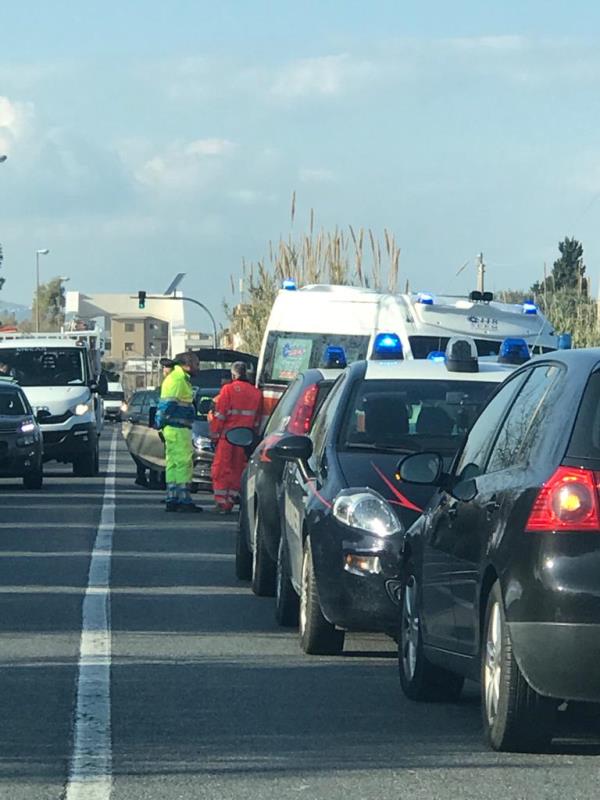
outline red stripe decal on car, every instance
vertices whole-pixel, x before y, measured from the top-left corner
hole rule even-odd
[[[374,462],[371,462],[372,467],[392,492],[398,499],[401,505],[411,510],[422,513],[423,509],[413,503],[392,484],[391,482],[377,466]]]

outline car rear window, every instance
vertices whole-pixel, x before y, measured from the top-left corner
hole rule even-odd
[[[464,436],[479,414],[497,384],[492,382],[456,380],[365,380],[358,383],[346,408],[340,440],[344,448],[399,452],[415,452],[431,449],[452,456],[463,441]]]
[[[28,411],[21,395],[18,391],[4,391],[0,393],[0,416],[21,416],[26,415]]]
[[[576,419],[575,424],[567,452],[567,458],[600,461],[600,372],[595,372],[589,378]]]

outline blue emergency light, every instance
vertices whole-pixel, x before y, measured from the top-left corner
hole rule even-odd
[[[373,349],[373,359],[382,360],[395,360],[403,358],[403,353],[402,344],[399,336],[394,333],[379,333],[375,338]]]
[[[558,339],[558,349],[561,350],[572,349],[572,338],[571,333],[564,332],[564,333],[559,334]]]
[[[285,290],[289,291],[293,291],[297,290],[297,285],[294,279],[285,279],[282,284],[282,288]]]
[[[538,313],[538,309],[536,305],[533,301],[529,300],[524,300],[522,304],[523,313],[529,315],[535,315]]]
[[[434,299],[432,295],[428,293],[423,292],[419,292],[417,296],[417,302],[424,305],[434,305]]]
[[[329,369],[333,369],[337,368],[342,369],[347,366],[347,359],[343,346],[328,345],[325,350],[323,361],[323,367]]]
[[[440,363],[446,361],[446,355],[444,351],[431,351],[427,356],[427,360],[429,360],[436,363]]]
[[[521,338],[506,338],[501,344],[499,353],[498,362],[502,363],[518,365],[524,363],[530,359],[530,354],[528,346],[525,340]]]

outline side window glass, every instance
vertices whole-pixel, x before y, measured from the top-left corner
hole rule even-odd
[[[513,404],[499,432],[492,449],[486,472],[495,472],[509,467],[526,463],[539,437],[547,411],[561,384],[559,378],[564,370],[556,365],[544,365],[531,370],[529,378]]]
[[[284,393],[271,415],[265,428],[264,435],[267,435],[276,431],[280,431],[284,430],[291,415],[294,407],[301,393],[302,385],[302,377],[297,377]]]
[[[454,471],[456,476],[461,480],[471,479],[482,473],[491,444],[494,440],[495,433],[512,401],[521,387],[529,376],[529,372],[524,372],[504,385],[493,397],[478,417],[470,431],[462,451],[459,457]]]
[[[142,408],[143,394],[141,393],[137,393],[133,395],[133,396],[129,404],[129,409],[130,413],[135,414],[139,414]]]
[[[311,459],[311,467],[315,468],[318,463],[323,452],[328,431],[337,411],[343,392],[346,375],[342,374],[335,383],[330,393],[316,416],[310,435],[313,442],[313,455]]]

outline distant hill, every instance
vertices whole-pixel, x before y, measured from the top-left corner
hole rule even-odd
[[[31,309],[28,307],[21,304],[0,300],[0,322],[7,316],[14,314],[17,320],[20,321],[31,318]]]

